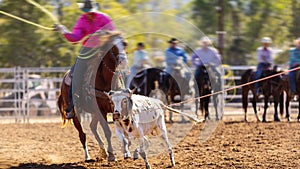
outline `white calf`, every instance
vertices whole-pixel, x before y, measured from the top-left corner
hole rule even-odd
[[[114,106],[113,119],[116,127],[117,133],[123,143],[124,153],[124,158],[130,157],[130,153],[128,149],[128,141],[132,138],[139,138],[141,142],[140,147],[134,151],[134,159],[138,159],[138,154],[140,154],[144,160],[147,168],[151,168],[147,160],[145,151],[148,146],[148,142],[146,136],[152,135],[155,136],[161,136],[167,145],[172,165],[175,166],[174,156],[171,145],[168,139],[164,116],[164,108],[186,116],[190,118],[195,121],[199,122],[198,119],[190,115],[180,112],[165,105],[160,100],[152,98],[139,95],[132,94],[129,90],[124,90],[110,93]]]

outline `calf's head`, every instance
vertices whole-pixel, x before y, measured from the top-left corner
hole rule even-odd
[[[131,98],[132,92],[131,94],[130,90],[121,90],[123,91],[118,91],[110,92],[110,96],[112,101],[113,101],[114,105],[113,117],[113,121],[122,120],[128,119],[132,110],[132,102]]]

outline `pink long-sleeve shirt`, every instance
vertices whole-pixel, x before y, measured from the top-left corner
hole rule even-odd
[[[67,40],[71,42],[77,42],[84,38],[86,36],[94,33],[98,30],[113,30],[115,29],[113,24],[112,21],[109,16],[103,13],[99,12],[93,12],[92,14],[94,19],[92,20],[94,21],[89,20],[86,13],[82,14],[77,21],[73,28],[71,33],[65,33],[64,35]],[[88,39],[87,39],[82,43],[85,44],[87,44],[86,43]]]

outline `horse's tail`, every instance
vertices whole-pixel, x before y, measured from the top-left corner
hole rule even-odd
[[[249,69],[245,71],[241,76],[241,84],[244,84],[248,82],[251,75],[253,71],[252,69]]]
[[[58,96],[57,104],[59,109],[59,110],[61,114],[62,120],[62,128],[66,127],[67,125],[66,112],[64,111],[63,102],[63,98],[61,94]]]

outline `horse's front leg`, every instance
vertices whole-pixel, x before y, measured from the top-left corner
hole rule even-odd
[[[103,116],[104,115],[100,114],[99,119],[100,125],[101,125],[107,141],[108,145],[107,151],[108,155],[108,161],[116,161],[116,159],[114,155],[111,141],[112,134],[107,121],[106,120]]]
[[[287,95],[286,98],[285,103],[286,117],[289,122],[290,120],[290,116],[289,109],[291,97],[288,93],[287,91]]]
[[[79,137],[83,147],[84,151],[84,160],[87,161],[91,160],[88,150],[86,143],[86,135],[83,131],[81,124],[78,118],[77,117],[76,115],[73,119],[73,122],[75,127],[79,133]]]
[[[219,94],[215,94],[214,96],[213,94],[213,102],[215,110],[216,118],[217,122],[220,118],[219,115],[220,110],[219,112],[220,107],[219,102],[219,97],[220,95]]]
[[[198,119],[199,116],[198,113],[199,104],[199,100],[197,99],[195,99],[195,113]]]
[[[279,122],[280,122],[280,120],[278,116],[278,104],[280,100],[280,94],[278,95],[279,94],[275,94],[273,95],[274,101],[274,110],[275,108],[274,117],[274,121]]]
[[[297,121],[300,122],[300,99],[298,99],[298,114]]]
[[[107,158],[107,152],[104,146],[104,143],[101,137],[98,133],[97,129],[97,125],[99,121],[99,120],[96,114],[92,114],[92,119],[90,124],[90,128],[94,136],[97,141],[99,146],[100,146],[100,153],[98,153],[102,156],[100,157]]]
[[[253,99],[252,104],[254,111],[257,121],[258,123],[260,121],[259,116],[258,118],[257,107],[258,95],[255,94],[255,90],[253,89],[251,90],[253,95]]]
[[[244,121],[247,122],[247,115],[248,101],[248,93],[249,91],[247,87],[246,89],[245,85],[243,88],[242,86],[242,106],[244,110]]]
[[[202,104],[203,108],[201,109],[204,109],[205,113],[205,118],[203,119],[207,120],[210,120],[209,111],[209,105],[210,97],[205,97],[207,98],[203,98],[203,104],[202,102],[203,106]]]
[[[267,114],[268,105],[269,95],[265,95],[264,98],[264,110],[262,118],[262,122],[266,122],[266,112]]]

